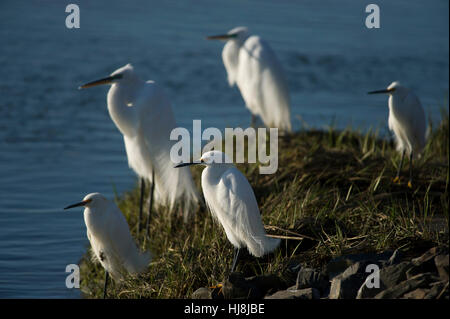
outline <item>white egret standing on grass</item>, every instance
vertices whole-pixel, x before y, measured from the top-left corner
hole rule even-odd
[[[130,233],[127,221],[117,206],[99,193],[92,193],[85,196],[81,202],[63,208],[68,209],[81,206],[85,206],[84,213],[84,219],[87,229],[87,236],[89,240],[96,260],[102,265],[105,270],[104,298],[106,298],[108,278],[109,273],[114,280],[121,280],[126,272],[133,274],[143,272],[146,268],[151,260],[151,256],[150,252],[141,253],[137,247]]]
[[[149,210],[146,229],[147,233],[152,205],[153,195],[156,204],[167,205],[172,209],[176,201],[184,204],[184,216],[186,220],[191,210],[197,209],[199,198],[189,169],[178,170],[174,169],[170,157],[170,150],[173,144],[170,138],[171,130],[175,128],[176,124],[171,105],[163,90],[155,82],[142,80],[136,73],[132,65],[128,64],[115,71],[108,77],[82,85],[79,89],[105,84],[111,84],[107,97],[108,110],[112,120],[123,135],[129,165],[141,179],[141,191],[139,221],[138,228],[140,231],[145,183],[145,179],[151,183],[150,192]]]
[[[268,237],[265,232],[257,202],[252,188],[245,176],[228,160],[226,154],[216,150],[204,153],[198,162],[180,164],[174,167],[181,167],[198,164],[201,164],[206,166],[202,173],[201,182],[202,188],[206,203],[210,210],[213,217],[220,222],[224,229],[228,239],[235,248],[231,272],[233,272],[237,263],[240,249],[246,246],[251,255],[256,257],[260,257],[275,250],[280,243],[280,239]]]
[[[249,36],[248,31],[246,27],[237,27],[222,35],[208,36],[207,39],[212,40],[223,40],[227,41],[222,52],[222,59],[228,75],[228,81],[230,86],[237,85],[245,102],[246,106],[250,111],[252,115],[252,125],[256,116],[260,116],[264,124],[268,127],[276,127],[283,131],[291,132],[290,107],[290,100],[288,88],[282,68],[275,54],[267,42],[255,35]]]
[[[388,121],[389,129],[394,132],[396,142],[397,150],[402,153],[401,161],[397,171],[396,177],[392,180],[396,183],[400,181],[400,173],[403,164],[405,153],[409,154],[410,163],[408,187],[412,189],[412,180],[413,158],[419,157],[426,143],[426,129],[425,112],[417,96],[409,89],[401,85],[397,81],[391,83],[387,89],[369,92],[369,94],[388,94],[389,117]]]

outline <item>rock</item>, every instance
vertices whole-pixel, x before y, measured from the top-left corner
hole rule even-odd
[[[408,299],[424,299],[426,295],[430,292],[430,289],[428,289],[418,288],[404,295],[403,298]]]
[[[212,299],[211,290],[207,288],[202,287],[202,288],[197,289],[192,295],[192,299]]]
[[[419,257],[412,259],[411,261],[414,265],[418,265],[429,262],[429,261],[433,261],[434,257],[439,254],[442,250],[442,249],[438,247],[434,247],[430,249],[429,250]]]
[[[396,249],[391,256],[386,264],[387,266],[391,266],[397,264],[401,261],[402,256],[401,252],[397,249]]]
[[[411,260],[413,267],[407,271],[406,275],[408,279],[413,277],[419,274],[429,272],[435,272],[436,270],[435,258],[443,249],[436,247],[434,247],[429,250],[419,257],[415,258]]]
[[[441,293],[448,282],[449,281],[440,281],[442,282],[437,282],[430,285],[431,287],[430,291],[427,294],[424,298],[425,299],[436,299],[440,294]]]
[[[420,274],[413,277],[407,280],[402,282],[379,293],[375,297],[375,299],[393,299],[398,298],[409,292],[418,288],[423,288],[427,286],[432,282],[436,280],[436,277],[431,273],[423,273],[425,274]]]
[[[325,277],[323,273],[317,271],[311,268],[306,268],[301,268],[298,272],[296,282],[295,289],[300,290],[298,289],[311,288],[315,288],[323,294],[329,283]]]
[[[286,267],[286,268],[280,275],[280,276],[286,284],[287,286],[291,286],[295,284],[296,282],[298,272],[305,266],[301,264],[296,261],[290,261]]]
[[[363,254],[351,254],[343,256],[338,257],[331,260],[327,265],[327,273],[330,280],[331,280],[338,275],[345,271],[348,267],[357,262],[361,262],[376,263],[381,265],[383,261],[387,262],[394,252],[391,251],[387,251],[380,254],[371,253]]]
[[[313,288],[299,289],[295,289],[295,285],[287,290],[282,290],[275,293],[269,296],[265,297],[265,299],[306,299],[310,300],[315,299],[319,299],[320,297],[320,293],[317,289]]]
[[[368,264],[367,262],[357,262],[349,267],[341,274],[333,278],[330,289],[329,299],[353,299],[357,297],[358,290],[366,279],[367,275],[365,271]]]
[[[398,284],[399,283],[407,279],[406,274],[407,271],[412,267],[413,267],[411,263],[407,261],[401,263],[380,269],[380,280],[384,285],[384,286],[388,288]]]
[[[437,255],[434,259],[435,265],[438,271],[440,278],[444,281],[448,281],[449,279],[449,254],[445,255]]]
[[[430,267],[425,267],[422,265],[412,265],[412,267],[411,268],[407,270],[406,274],[406,278],[409,279],[419,274],[426,272],[429,272],[430,269],[425,269]]]
[[[368,287],[366,282],[369,278],[367,277],[359,289],[357,294],[356,299],[372,298],[384,290],[392,287],[407,279],[406,272],[413,267],[412,262],[405,261],[400,263],[385,267],[381,269],[379,273],[380,279],[379,284],[379,288],[374,287],[370,288]]]

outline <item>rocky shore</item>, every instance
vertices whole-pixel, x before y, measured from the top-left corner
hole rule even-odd
[[[411,257],[403,256],[399,250],[385,252],[378,254],[358,254],[344,255],[331,260],[321,268],[314,269],[301,264],[291,264],[281,276],[271,275],[246,277],[240,272],[231,273],[226,280],[215,287],[204,287],[197,289],[190,298],[197,299],[358,299],[365,299],[369,298],[378,299],[449,299],[449,254],[448,247],[434,247],[419,255]]]

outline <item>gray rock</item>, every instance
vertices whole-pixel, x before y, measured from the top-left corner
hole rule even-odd
[[[447,281],[442,281],[440,282],[433,283],[429,286],[431,286],[431,288],[427,295],[423,298],[426,299],[436,299],[443,290],[446,285],[449,282]]]
[[[400,263],[385,267],[381,269],[379,275],[380,277],[379,288],[374,287],[370,288],[368,287],[366,282],[369,278],[367,277],[359,289],[357,294],[356,299],[372,298],[384,290],[391,287],[395,286],[401,282],[407,279],[406,274],[408,270],[414,267],[411,262],[405,261]]]
[[[318,289],[322,294],[326,289],[329,283],[325,277],[323,273],[319,272],[314,269],[310,268],[301,268],[298,272],[296,282],[295,289],[314,288]]]
[[[289,262],[285,269],[280,275],[285,283],[289,286],[295,285],[296,281],[298,272],[305,266],[300,263],[296,261],[292,261],[290,262]]]
[[[375,299],[392,299],[399,298],[405,294],[418,288],[423,288],[428,286],[432,282],[436,280],[436,277],[431,273],[423,273],[425,274],[420,274],[413,277],[396,285],[385,290],[379,293],[375,297]]]
[[[295,289],[295,286],[294,286],[287,290],[282,290],[275,293],[269,296],[266,296],[265,299],[308,299],[306,300],[319,299],[320,297],[320,293],[317,289],[313,288],[299,289]]]
[[[394,252],[390,251],[387,251],[380,254],[371,253],[363,254],[351,254],[343,256],[338,257],[331,260],[327,265],[327,273],[330,280],[331,280],[338,275],[345,271],[348,267],[357,262],[364,262],[382,264],[382,261],[387,262]]]
[[[349,267],[341,274],[333,278],[330,289],[329,299],[353,299],[357,297],[358,290],[366,279],[367,275],[365,271],[368,264],[367,262],[357,262]]]
[[[447,281],[449,280],[449,254],[445,254],[447,255],[437,255],[434,259],[435,265],[438,271],[439,275],[442,280]]]
[[[212,299],[212,297],[210,289],[202,287],[202,288],[197,289],[192,295],[192,299]]]
[[[388,288],[398,284],[399,283],[407,279],[406,274],[406,273],[409,269],[413,267],[413,265],[409,262],[407,261],[387,267],[383,268],[380,271],[380,280],[383,285]]]
[[[402,297],[405,299],[424,299],[426,295],[430,292],[430,289],[419,288],[407,293]]]
[[[386,264],[386,266],[391,266],[397,264],[401,261],[402,256],[401,252],[397,249],[396,249],[391,256]]]
[[[413,267],[407,271],[406,275],[408,279],[413,277],[419,274],[429,272],[436,272],[435,257],[443,250],[438,247],[433,247],[419,257],[415,258],[411,260]]]
[[[412,259],[411,262],[416,266],[426,263],[432,263],[435,257],[436,256],[441,253],[442,249],[438,247],[434,247],[430,249],[429,250],[419,257]]]

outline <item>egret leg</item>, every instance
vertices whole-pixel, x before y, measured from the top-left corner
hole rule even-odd
[[[256,123],[256,116],[253,114],[251,114],[251,121],[250,125],[251,127],[255,127]]]
[[[147,238],[149,233],[149,226],[151,215],[153,203],[154,193],[155,181],[154,170],[152,170],[152,182],[150,192],[150,198],[149,203],[148,216],[146,226],[146,234],[145,238]]]
[[[103,299],[106,299],[107,293],[107,287],[109,275],[109,274],[105,269],[105,281],[104,286]]]
[[[140,184],[140,188],[141,192],[140,195],[140,206],[138,224],[138,229],[137,234],[138,232],[138,239],[142,228],[141,224],[142,218],[143,206],[145,187],[145,182],[144,178],[141,178]]]
[[[234,255],[232,265],[231,272],[234,272],[239,256],[240,250],[240,248],[235,248],[234,251]]]
[[[410,161],[409,176],[408,185],[406,185],[410,188],[412,188],[412,180],[413,164],[413,153],[411,150],[410,157]]]
[[[393,181],[395,183],[399,182],[400,180],[400,173],[403,165],[405,154],[405,152],[407,151],[403,150],[400,164],[398,168],[396,176]]]

